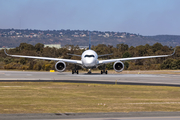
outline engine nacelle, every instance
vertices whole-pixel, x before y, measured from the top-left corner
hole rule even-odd
[[[58,61],[55,65],[55,69],[59,72],[63,72],[66,68],[66,64],[62,61]]]
[[[124,64],[120,61],[116,61],[113,66],[113,67],[116,72],[120,72],[123,71],[124,68]]]

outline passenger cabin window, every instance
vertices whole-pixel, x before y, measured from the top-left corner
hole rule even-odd
[[[83,57],[96,57],[93,55],[86,55]]]

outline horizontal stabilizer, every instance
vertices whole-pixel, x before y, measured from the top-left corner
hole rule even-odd
[[[113,55],[113,53],[110,54],[98,55],[98,57],[109,56],[109,55]]]
[[[69,55],[81,57],[81,55],[71,54],[67,53],[67,55]]]

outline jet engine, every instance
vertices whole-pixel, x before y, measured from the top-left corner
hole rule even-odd
[[[66,68],[66,64],[62,61],[58,61],[55,65],[55,69],[59,72],[63,72]]]
[[[116,72],[120,72],[123,71],[124,68],[124,64],[120,61],[116,61],[113,66],[113,67]]]

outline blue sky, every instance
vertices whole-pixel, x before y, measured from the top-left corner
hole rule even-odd
[[[25,29],[56,30],[66,29],[77,30],[89,30],[123,32],[128,32],[143,35],[163,35],[167,34],[170,35],[180,35],[180,0],[0,0],[0,28],[3,29],[11,28],[18,29]]]

